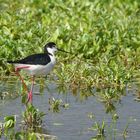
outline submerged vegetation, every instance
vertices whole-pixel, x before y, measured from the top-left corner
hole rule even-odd
[[[65,1],[59,0],[26,0],[22,1],[18,0],[14,1],[0,0],[0,28],[1,26],[0,35],[0,79],[2,82],[4,75],[8,77],[13,69],[13,67],[7,64],[7,60],[12,60],[25,57],[27,55],[43,51],[43,45],[50,41],[56,42],[59,48],[62,48],[72,53],[72,54],[57,53],[57,64],[49,79],[56,83],[60,93],[64,93],[68,90],[72,92],[74,96],[78,96],[81,100],[86,99],[91,96],[95,96],[106,106],[106,112],[111,114],[113,116],[116,109],[113,102],[118,102],[125,93],[124,91],[126,86],[130,86],[133,81],[139,81],[140,55],[140,4],[139,0],[115,0],[117,1],[109,0],[100,1],[96,0],[86,0],[82,1],[78,0],[69,0]],[[44,114],[40,112],[33,106],[27,106],[26,110],[23,114],[26,126],[34,129],[33,123],[40,127],[42,118]],[[60,112],[59,108],[62,107],[66,108],[66,106],[62,104],[62,100],[56,100],[53,98],[49,101],[51,110],[55,112]],[[104,130],[105,128],[104,120],[101,126],[98,122],[94,124],[99,135],[105,136]],[[15,133],[16,136],[37,137],[34,133]],[[12,118],[11,122],[5,125],[5,127],[14,127],[15,120]],[[26,94],[22,94],[22,102],[25,103]],[[140,99],[140,90],[139,88],[137,98]],[[1,99],[6,97],[0,94]],[[38,80],[42,84],[42,80]],[[43,85],[40,90],[42,91]]]

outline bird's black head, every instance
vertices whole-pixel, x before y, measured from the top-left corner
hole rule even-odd
[[[56,50],[57,52],[57,48],[55,43],[54,42],[51,42],[47,43],[44,47],[44,52],[47,53],[53,54]]]
[[[51,42],[47,43],[44,47],[44,53],[47,53],[54,54],[54,52],[59,51],[72,54],[72,53],[65,51],[59,48],[57,48],[56,44],[54,42]]]

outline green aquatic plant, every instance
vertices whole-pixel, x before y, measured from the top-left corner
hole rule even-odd
[[[17,117],[13,116],[6,116],[4,119],[3,128],[5,137],[6,136],[7,138],[7,136],[11,139],[13,133],[15,133],[14,127],[16,123],[16,119],[15,118]]]
[[[23,114],[23,123],[27,129],[34,131],[35,131],[40,128],[41,128],[42,122],[42,118],[45,114],[42,112],[41,112],[37,109],[31,104],[28,104],[26,107],[25,113],[24,111]]]
[[[49,110],[53,112],[57,112],[56,113],[60,112],[60,110],[61,108],[68,109],[69,105],[68,103],[63,103],[63,101],[61,99],[49,98],[49,106],[50,104]]]
[[[95,117],[95,113],[94,115],[92,112],[88,114],[89,119],[90,119],[94,121],[94,124],[92,125],[93,126],[88,129],[94,132],[93,133],[94,137],[91,138],[91,140],[101,140],[112,139],[116,138],[116,133],[117,129],[116,128],[117,122],[119,118],[118,114],[116,113],[112,113],[112,119],[110,123],[109,124],[104,120],[100,120],[102,121],[98,120],[98,122]]]
[[[104,139],[105,137],[105,123],[103,120],[101,124],[97,122],[95,122],[95,123],[90,129],[93,131],[97,131],[97,132],[96,136],[91,139],[92,140],[96,139],[94,140],[98,139],[96,140]]]
[[[33,140],[43,140],[47,139],[54,140],[56,139],[56,136],[51,135],[47,134],[43,134],[38,132],[37,130],[37,127],[41,127],[40,126],[42,122],[41,123],[41,118],[44,114],[43,115],[40,111],[40,113],[33,107],[29,107],[28,110],[28,114],[30,109],[30,113],[32,112],[32,119],[33,121],[31,126],[31,121],[28,121],[29,125],[26,124],[26,128],[27,129],[22,129],[22,128],[17,130],[16,126],[17,124],[16,117],[15,115],[11,116],[8,116],[4,117],[4,122],[2,123],[0,123],[0,138],[4,138],[3,137],[10,140],[16,139],[14,140],[26,140],[24,139]],[[25,121],[25,119],[27,124],[27,118],[26,119],[25,117],[27,117],[27,110],[26,111],[26,116],[24,114],[24,121]],[[31,116],[31,115],[28,115],[28,119]],[[34,117],[36,116],[35,114],[39,115],[37,116],[39,117]],[[32,124],[35,123],[37,124]],[[36,130],[37,132],[35,132]]]
[[[14,139],[15,137],[14,138],[15,130],[16,120],[16,116],[14,115],[12,116],[8,116],[4,117],[4,122],[2,123],[1,121],[0,130],[0,137],[4,136],[6,139]]]

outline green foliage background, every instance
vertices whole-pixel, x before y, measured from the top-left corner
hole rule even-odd
[[[60,81],[71,83],[70,85],[76,85],[84,87],[91,87],[95,86],[107,87],[111,85],[123,85],[133,76],[133,72],[139,70],[138,66],[140,61],[140,25],[139,27],[140,19],[140,4],[139,0],[99,0],[48,0],[9,0],[0,0],[0,71],[5,73],[10,71],[6,61],[21,58],[33,53],[41,52],[44,45],[49,41],[54,41],[59,47],[72,52],[78,55],[78,57],[72,57],[66,54],[57,54],[59,62],[58,69],[56,69],[56,75],[59,77]]]

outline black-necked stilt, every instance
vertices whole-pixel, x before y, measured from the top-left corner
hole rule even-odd
[[[54,42],[51,42],[47,43],[44,47],[44,53],[35,54],[28,56],[25,58],[20,60],[12,61],[8,61],[6,62],[14,64],[15,68],[16,75],[17,74],[20,78],[20,79],[22,82],[24,86],[28,92],[28,100],[26,101],[31,102],[32,102],[32,95],[34,84],[35,76],[40,75],[47,75],[53,68],[56,62],[56,61],[54,53],[58,50],[58,51],[62,51],[67,53],[69,53],[65,51],[57,48],[55,43]],[[23,70],[28,73],[28,74],[32,76],[32,80],[31,89],[32,90],[28,91],[27,87],[23,79],[19,73],[20,70]]]

